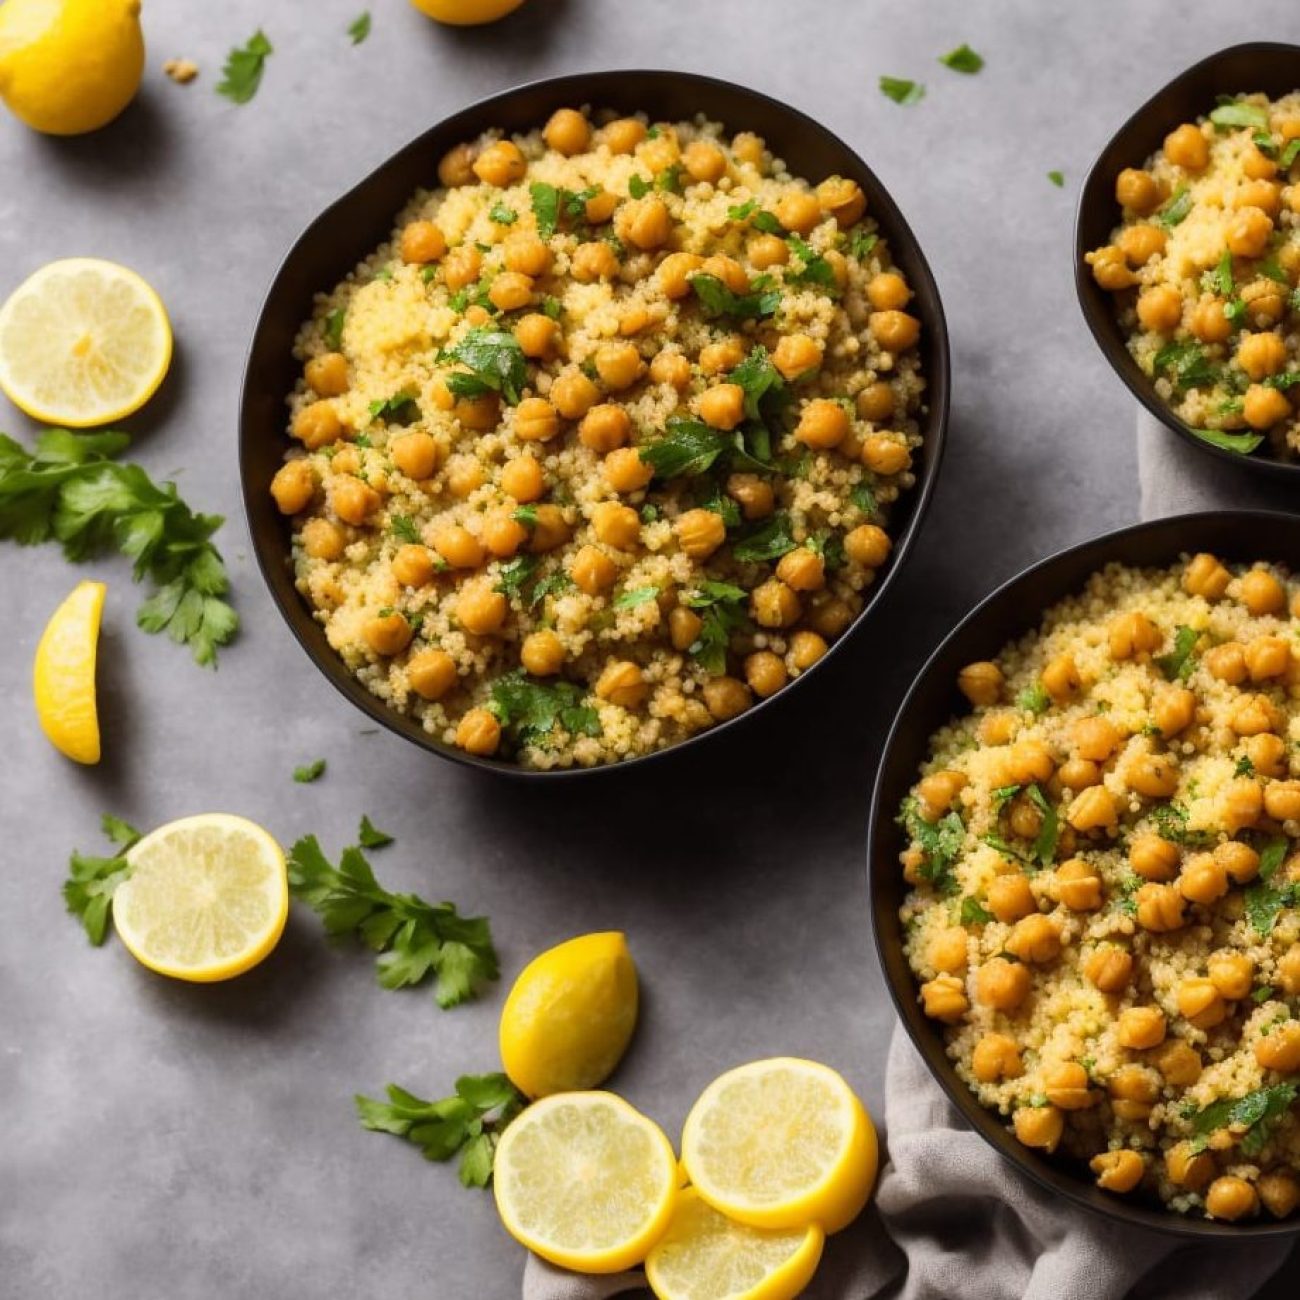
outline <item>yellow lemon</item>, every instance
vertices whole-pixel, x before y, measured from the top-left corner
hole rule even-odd
[[[140,0],[8,0],[0,6],[0,96],[16,116],[35,130],[56,135],[80,134],[100,128],[117,116],[138,92],[146,53],[139,20]]]
[[[866,1205],[877,1172],[878,1148],[874,1127],[857,1097],[838,1073],[822,1064],[793,1058],[776,1058],[743,1065],[719,1077],[705,1090],[689,1114],[683,1131],[682,1163],[703,1200],[732,1219],[760,1228],[787,1229],[819,1223],[829,1235],[848,1225]]]
[[[792,1300],[804,1291],[811,1280],[822,1254],[825,1235],[818,1223],[799,1229],[763,1230],[736,1223],[710,1207],[693,1188],[679,1194],[668,1229],[646,1257],[646,1277],[658,1300]]]
[[[409,0],[414,8],[439,22],[450,25],[478,25],[493,22],[505,16],[520,6],[523,0]]]
[[[550,1096],[526,1108],[504,1131],[495,1152],[492,1184],[498,1210],[507,1232],[532,1251],[559,1266],[586,1273],[615,1273],[642,1261],[668,1225],[678,1193],[677,1164],[672,1148],[662,1129],[623,1100],[608,1092],[572,1092]]]
[[[637,1021],[639,981],[622,932],[600,932],[577,937],[540,954],[520,973],[503,1007],[499,1032],[500,1054],[505,1071],[518,1088],[531,1098],[597,1087],[612,1072],[626,1050]]]
[[[287,870],[283,852],[270,834],[249,820],[226,814],[203,814],[171,822],[141,839],[126,855],[132,874],[118,887],[113,899],[113,924],[123,943],[136,959],[157,973],[192,982],[213,982],[232,978],[258,964],[273,950],[284,929],[288,912]]]
[[[171,362],[173,340],[166,311],[156,292],[135,272],[110,262],[85,257],[47,263],[20,285],[0,308],[0,390],[36,421],[76,428],[105,424],[127,416],[143,405],[159,387]]]
[[[98,638],[106,588],[102,582],[83,581],[69,594],[52,615],[39,642],[34,661],[33,690],[38,719],[46,736],[61,753],[82,764],[97,764],[101,755],[95,681]]]

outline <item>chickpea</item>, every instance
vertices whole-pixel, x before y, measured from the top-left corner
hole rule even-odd
[[[678,162],[680,155],[680,148],[675,128],[657,123],[658,134],[652,138],[648,138],[638,151],[640,159],[651,172],[657,174]]]
[[[1208,906],[1226,894],[1228,887],[1226,869],[1210,854],[1199,854],[1188,859],[1178,880],[1177,887],[1180,894],[1189,901]],[[1142,888],[1165,888],[1162,886],[1150,885]],[[1152,930],[1159,926],[1146,926]]]
[[[447,241],[442,231],[435,223],[425,220],[409,222],[403,229],[399,243],[400,256],[406,264],[422,265],[437,261],[443,257],[447,250]]]
[[[976,1000],[982,1004],[1004,1011],[1013,1011],[1021,1005],[1030,991],[1031,977],[1029,967],[1019,962],[1012,963],[1001,957],[994,957],[981,966],[976,975]]]
[[[462,526],[453,524],[441,528],[433,540],[434,547],[451,568],[476,568],[482,565],[486,557],[484,547],[478,538]]]
[[[593,596],[602,594],[613,586],[618,576],[618,568],[612,560],[596,546],[589,544],[581,548],[573,559],[570,570],[574,583],[585,593]]]
[[[1081,719],[1074,726],[1073,735],[1076,751],[1079,757],[1098,763],[1106,761],[1120,741],[1120,735],[1114,724],[1104,717],[1095,716]]]
[[[487,708],[475,707],[465,713],[457,725],[454,742],[467,752],[479,756],[489,756],[495,753],[500,743],[501,729],[499,721]]]
[[[1198,553],[1188,564],[1183,576],[1183,587],[1189,594],[1213,601],[1222,597],[1231,581],[1231,573],[1210,553]]]
[[[656,270],[656,276],[659,287],[664,296],[674,301],[686,297],[690,292],[690,277],[700,269],[704,259],[695,254],[684,252],[674,252],[665,257]]]
[[[1179,1088],[1187,1087],[1196,1082],[1202,1070],[1202,1061],[1199,1053],[1182,1039],[1174,1039],[1163,1046],[1156,1054],[1154,1060],[1156,1067],[1168,1086]]]
[[[1097,1175],[1096,1184],[1104,1190],[1124,1194],[1133,1190],[1141,1181],[1145,1171],[1145,1159],[1136,1151],[1128,1148],[1109,1151],[1099,1154],[1091,1159],[1088,1166]]]
[[[1084,831],[1115,826],[1119,820],[1113,797],[1104,786],[1096,786],[1084,790],[1077,794],[1068,809],[1066,819],[1075,830]]]
[[[1087,1072],[1081,1065],[1073,1062],[1062,1062],[1044,1069],[1043,1074],[1044,1091],[1050,1103],[1064,1110],[1084,1109],[1095,1105],[1099,1099],[1098,1095],[1090,1090]]]
[[[352,475],[341,475],[334,479],[330,488],[330,500],[334,511],[343,522],[357,526],[364,525],[380,503],[379,493]]]
[[[1184,895],[1172,885],[1152,882],[1148,882],[1138,889],[1135,896],[1138,924],[1148,931],[1163,933],[1181,928],[1184,923]],[[1180,879],[1180,887],[1184,881]]]
[[[1226,1175],[1217,1178],[1211,1183],[1205,1197],[1205,1208],[1208,1215],[1212,1218],[1230,1221],[1253,1215],[1258,1211],[1259,1199],[1255,1190],[1250,1183],[1236,1176]]]
[[[701,508],[687,510],[675,520],[673,526],[681,550],[692,559],[705,559],[721,546],[726,538],[724,521],[716,512]]]
[[[488,292],[488,296],[493,305],[503,312],[517,310],[527,305],[531,301],[533,285],[532,278],[512,271],[503,271],[493,280]]]
[[[963,1017],[969,1008],[961,979],[949,974],[941,974],[935,979],[922,984],[920,990],[924,1013],[928,1016],[946,1023],[955,1023]]]
[[[705,259],[700,265],[699,273],[719,280],[734,293],[742,294],[748,291],[750,284],[748,275],[741,264],[730,256],[715,254]]]
[[[1290,1173],[1284,1170],[1275,1170],[1260,1176],[1256,1185],[1259,1197],[1265,1208],[1276,1218],[1284,1218],[1290,1215],[1300,1203],[1300,1182]]]
[[[1242,696],[1236,703],[1229,717],[1229,724],[1239,736],[1251,736],[1280,729],[1285,718],[1266,694],[1255,694]]]
[[[983,1035],[974,1047],[972,1054],[972,1070],[978,1080],[987,1083],[1020,1077],[1024,1071],[1018,1047],[1014,1040],[1001,1033],[991,1032]]]
[[[344,426],[333,406],[325,401],[317,401],[299,410],[293,421],[291,430],[292,436],[300,440],[308,451],[314,451],[335,442],[345,434]]]
[[[613,502],[603,502],[594,507],[591,516],[593,530],[599,540],[620,550],[630,550],[639,540],[641,524],[637,512],[630,507]]]
[[[622,447],[611,450],[605,457],[602,470],[606,483],[612,490],[621,494],[633,493],[645,487],[653,476],[653,468],[642,460],[638,452],[633,448]]]
[[[1223,299],[1216,297],[1203,297],[1192,310],[1189,322],[1190,329],[1199,341],[1210,344],[1225,342],[1231,335],[1233,326],[1225,311],[1226,304]]]
[[[1064,654],[1054,659],[1044,667],[1040,679],[1043,686],[1054,701],[1061,703],[1069,701],[1083,685],[1072,655]]]
[[[597,371],[601,379],[609,389],[616,391],[628,388],[640,378],[645,368],[635,345],[628,343],[604,343],[596,351],[595,362]]]
[[[892,542],[884,530],[873,524],[865,524],[857,526],[844,536],[843,543],[846,555],[853,562],[867,568],[877,568],[884,564],[892,547]]]
[[[716,183],[726,173],[727,161],[721,149],[714,142],[703,140],[694,140],[682,152],[682,162],[689,176],[696,182]]]
[[[414,480],[425,480],[432,477],[437,470],[441,459],[441,450],[438,444],[429,434],[417,431],[403,434],[393,440],[389,445],[389,450],[396,468],[405,476]]]
[[[529,538],[528,529],[508,510],[497,510],[484,515],[481,528],[482,542],[490,554],[498,558],[506,558],[514,555]]]
[[[1043,820],[1041,812],[1027,796],[1020,795],[1013,800],[1009,808],[1008,819],[1013,833],[1021,838],[1034,839],[1041,830]]]
[[[1178,766],[1175,758],[1171,755],[1146,753],[1135,756],[1129,763],[1125,771],[1125,779],[1129,788],[1148,798],[1167,798],[1177,790],[1179,779]]]
[[[337,396],[345,392],[348,386],[348,374],[346,358],[340,352],[330,352],[313,358],[306,363],[304,374],[307,384],[321,397]]]
[[[1079,912],[1094,911],[1101,906],[1103,895],[1102,881],[1093,867],[1082,859],[1074,858],[1066,861],[1057,868],[1053,882],[1053,896],[1070,910]]]
[[[1007,756],[1007,769],[1010,780],[1022,785],[1049,780],[1054,773],[1055,764],[1050,752],[1042,742],[1034,740],[1020,741],[1011,747]]]
[[[625,408],[614,404],[605,403],[592,407],[582,419],[578,429],[578,436],[583,445],[599,453],[606,453],[623,446],[630,439],[631,421]]]
[[[784,664],[780,657],[769,651],[759,651],[749,655],[745,660],[744,665],[745,678],[751,690],[760,698],[768,698],[784,687],[788,680],[788,674]]]
[[[1277,821],[1300,821],[1300,782],[1292,780],[1270,782],[1264,789],[1263,796],[1264,810],[1269,817]]]
[[[406,544],[398,548],[391,562],[391,571],[398,583],[407,587],[422,587],[433,579],[436,565],[427,547],[417,544]]]
[[[1254,965],[1251,959],[1244,954],[1229,952],[1218,952],[1211,955],[1208,961],[1208,973],[1210,981],[1224,998],[1230,1000],[1240,1000],[1246,997],[1250,992],[1254,974]]]
[[[800,672],[807,671],[827,653],[828,647],[826,640],[816,632],[808,630],[800,630],[790,637],[789,660],[794,669]]]
[[[736,428],[745,417],[745,391],[738,384],[722,383],[708,389],[698,398],[698,412],[704,423],[715,429],[730,431]]]
[[[770,578],[751,591],[749,604],[751,616],[763,628],[780,628],[789,626],[798,620],[801,612],[799,598],[791,588],[776,578]]]
[[[1163,737],[1167,739],[1185,730],[1193,721],[1195,714],[1195,697],[1192,691],[1185,688],[1167,688],[1158,693],[1152,703],[1152,716]]]
[[[836,219],[837,225],[842,229],[847,229],[860,220],[867,207],[866,197],[857,182],[838,176],[831,176],[817,185],[815,193],[820,206]]]
[[[1073,758],[1064,762],[1058,770],[1058,778],[1063,786],[1072,791],[1078,791],[1101,783],[1103,778],[1101,770],[1097,764],[1088,760]]]
[[[1287,418],[1291,412],[1290,402],[1278,389],[1260,385],[1250,385],[1243,399],[1243,418],[1252,429],[1263,431]]]
[[[521,401],[514,411],[514,430],[516,437],[523,441],[549,441],[560,432],[559,415],[552,403],[544,398],[532,397]]]
[[[664,201],[657,196],[648,196],[638,200],[631,200],[622,207],[616,217],[616,228],[624,242],[643,251],[650,251],[661,247],[669,241],[673,227],[672,218]]]
[[[997,876],[990,883],[987,890],[987,900],[989,909],[1000,923],[1010,924],[1036,912],[1037,905],[1028,881],[1024,875],[1016,872]]]
[[[823,354],[823,345],[806,334],[795,333],[782,336],[772,354],[772,363],[785,379],[792,381],[821,365]]]
[[[1129,1007],[1121,1012],[1117,1022],[1117,1038],[1121,1046],[1133,1050],[1143,1050],[1155,1047],[1165,1040],[1166,1022],[1164,1014],[1159,1008],[1152,1006]]]
[[[451,249],[445,256],[442,263],[443,278],[447,288],[454,292],[473,284],[478,278],[482,262],[480,250],[472,244],[464,244]]]
[[[857,413],[864,419],[877,423],[886,421],[892,416],[895,406],[893,390],[889,383],[884,381],[876,381],[859,392],[856,401]]]
[[[546,274],[551,267],[552,257],[550,247],[536,235],[526,231],[519,231],[507,237],[503,246],[504,262],[509,271],[527,278],[534,278]]]
[[[1291,668],[1292,657],[1289,644],[1283,638],[1276,636],[1260,636],[1248,643],[1243,652],[1252,683],[1286,676]]]
[[[519,455],[506,462],[502,469],[500,482],[501,490],[521,504],[536,501],[544,492],[544,483],[542,471],[537,459],[530,455]]]
[[[772,513],[775,503],[774,493],[771,485],[766,479],[752,473],[732,473],[726,481],[726,493],[739,504],[743,518],[749,520],[766,517]]]
[[[1205,1152],[1195,1152],[1189,1142],[1181,1142],[1170,1148],[1165,1157],[1165,1169],[1170,1182],[1177,1186],[1196,1192],[1204,1188],[1214,1175],[1215,1165],[1213,1157]]]
[[[966,775],[959,771],[949,769],[937,771],[923,778],[917,785],[916,790],[920,813],[924,821],[935,822],[950,808],[955,797],[968,782]]]
[[[794,591],[799,592],[818,590],[826,584],[823,558],[806,547],[800,547],[788,553],[779,560],[776,567],[776,576]]]
[[[287,515],[298,514],[310,504],[315,490],[315,480],[310,464],[304,459],[290,460],[282,465],[273,477],[270,488],[271,495],[281,513]]]
[[[978,708],[991,706],[998,701],[1004,681],[1003,674],[996,664],[990,661],[979,661],[967,665],[961,669],[958,678],[958,687],[972,705]]]
[[[775,214],[779,222],[786,230],[802,235],[807,235],[822,221],[823,215],[821,206],[814,195],[797,189],[789,189],[779,198],[775,205]]]
[[[1051,1105],[1038,1107],[1024,1106],[1017,1109],[1013,1116],[1013,1127],[1017,1138],[1024,1146],[1043,1150],[1050,1154],[1055,1151],[1064,1130],[1064,1113]]]
[[[736,678],[728,676],[712,677],[704,686],[702,692],[705,704],[715,721],[726,721],[737,716],[750,707],[753,701],[749,688]]]
[[[704,346],[699,350],[698,363],[703,374],[712,375],[733,369],[742,362],[746,354],[746,345],[740,338],[734,336]]]
[[[1286,348],[1282,339],[1274,332],[1244,334],[1238,343],[1236,357],[1238,363],[1250,378],[1257,382],[1277,373],[1286,366]]]
[[[586,151],[590,145],[591,131],[586,118],[575,109],[561,108],[552,114],[543,129],[543,139],[548,147],[566,156],[572,156]]]
[[[1126,168],[1120,172],[1116,181],[1115,192],[1116,201],[1123,207],[1139,215],[1145,215],[1157,207],[1162,199],[1161,187],[1150,173],[1140,169]]]
[[[599,676],[594,689],[598,697],[627,710],[634,710],[643,703],[650,690],[650,685],[639,666],[631,661],[611,660]]]
[[[1224,789],[1220,801],[1220,819],[1225,829],[1232,833],[1255,825],[1263,813],[1263,793],[1257,781],[1249,778],[1232,780]]]
[[[1061,937],[1059,928],[1051,919],[1036,913],[1025,917],[1016,923],[1005,943],[1005,949],[1025,963],[1044,964],[1054,960],[1061,952]]]
[[[748,132],[742,132],[734,136],[732,142],[732,153],[738,160],[755,168],[760,168],[763,162],[765,147],[763,139],[754,133]]]
[[[1216,846],[1213,852],[1213,857],[1223,868],[1228,876],[1237,884],[1247,883],[1258,875],[1260,861],[1259,854],[1249,846],[1238,841],[1229,840]]]
[[[496,395],[490,393],[471,398],[459,398],[454,405],[454,416],[463,428],[478,432],[486,432],[495,428],[500,418],[500,401]]]
[[[1145,290],[1139,295],[1136,309],[1140,323],[1148,330],[1160,333],[1170,333],[1178,327],[1182,318],[1182,297],[1178,289],[1168,285],[1158,285]]]
[[[1147,881],[1170,881],[1177,875],[1180,855],[1178,846],[1150,832],[1134,836],[1129,845],[1129,862],[1135,873]]]
[[[1162,634],[1156,624],[1142,612],[1130,612],[1118,615],[1111,620],[1108,629],[1108,647],[1111,658],[1120,661],[1154,651],[1161,644]]]
[[[1300,943],[1294,943],[1277,962],[1276,983],[1288,996],[1295,996],[1300,993]]]
[[[592,225],[600,225],[608,222],[614,213],[619,203],[619,196],[611,192],[602,190],[588,198],[584,205],[584,215],[587,222]]]
[[[535,507],[535,522],[532,527],[529,549],[531,553],[543,553],[556,549],[568,541],[571,531],[570,526],[561,507],[553,504],[542,504]]]
[[[1095,948],[1082,963],[1083,974],[1101,991],[1110,994],[1119,994],[1129,984],[1133,971],[1133,958],[1129,952],[1112,944],[1102,944]]]
[[[452,148],[441,160],[438,167],[439,184],[446,188],[453,188],[474,183],[475,177],[472,167],[474,155],[471,146],[467,144],[461,144]]]
[[[687,358],[679,352],[660,351],[653,359],[650,365],[650,379],[657,384],[666,384],[678,390],[683,389],[689,385],[691,378],[691,367]]]
[[[1226,239],[1229,250],[1237,257],[1258,258],[1265,254],[1273,229],[1273,222],[1267,214],[1258,208],[1249,207],[1238,210],[1229,222]]]
[[[1006,745],[1018,729],[1019,719],[1016,713],[1011,710],[990,711],[980,718],[977,729],[980,742],[990,746]]]
[[[406,648],[412,637],[411,626],[403,614],[390,610],[367,620],[362,629],[364,640],[374,653],[386,656],[396,655]]]
[[[473,635],[486,636],[499,632],[505,623],[509,609],[506,597],[483,582],[475,582],[464,585],[456,601],[455,615],[462,628]]]
[[[1147,224],[1138,224],[1125,227],[1117,237],[1117,244],[1130,264],[1136,267],[1144,265],[1157,255],[1163,253],[1167,242],[1167,235],[1159,227]]]
[[[457,680],[457,670],[453,658],[443,650],[426,648],[411,656],[406,665],[407,679],[412,689],[423,699],[433,701],[441,698],[450,690]]]
[[[1203,656],[1203,664],[1213,677],[1233,685],[1239,684],[1245,680],[1248,671],[1245,660],[1244,649],[1238,642],[1226,642],[1207,650]]]
[[[1256,568],[1244,575],[1239,582],[1238,597],[1252,615],[1258,616],[1283,613],[1287,605],[1286,590],[1276,577],[1265,569]]]
[[[1164,143],[1164,153],[1168,162],[1189,171],[1199,172],[1207,166],[1209,161],[1209,144],[1200,128],[1193,123],[1184,123],[1166,136]]]
[[[479,179],[489,185],[504,188],[521,179],[526,171],[526,162],[518,147],[508,140],[498,140],[485,148],[473,162],[472,169]]]
[[[574,279],[581,283],[593,283],[600,280],[612,280],[619,274],[620,266],[617,254],[610,244],[601,239],[580,244],[573,252],[570,259],[570,269]]]
[[[884,476],[899,474],[911,465],[911,454],[905,442],[885,433],[873,433],[862,440],[861,459],[864,465],[874,473]]]
[[[868,326],[873,336],[883,349],[895,353],[905,351],[917,343],[920,331],[920,320],[900,310],[872,311],[868,318]]]
[[[1125,255],[1119,247],[1108,245],[1088,253],[1084,259],[1092,270],[1094,279],[1102,289],[1113,292],[1117,292],[1127,288],[1136,282],[1136,278],[1129,268]]]
[[[1131,1121],[1139,1121],[1147,1119],[1160,1092],[1160,1080],[1154,1071],[1142,1066],[1131,1064],[1120,1067],[1108,1080],[1107,1090],[1112,1100],[1112,1111],[1118,1118]]]
[[[675,650],[687,652],[698,638],[703,626],[701,618],[693,611],[683,606],[676,606],[669,611],[668,619],[670,640]]]
[[[631,154],[646,136],[646,126],[636,118],[623,118],[608,123],[601,133],[603,141],[611,154]]]
[[[565,657],[564,647],[558,635],[552,630],[545,629],[527,635],[520,648],[520,659],[525,670],[533,676],[542,677],[553,676],[559,673],[563,665]]]
[[[557,412],[566,419],[579,420],[598,400],[600,395],[597,386],[585,375],[575,368],[563,371],[558,375],[552,385],[549,396]]]
[[[832,639],[842,634],[854,619],[854,610],[843,600],[837,597],[830,597],[813,601],[809,618],[810,625],[815,632],[828,639]]]
[[[789,259],[789,248],[785,241],[773,234],[758,234],[751,238],[747,244],[746,251],[749,261],[757,270],[762,271],[776,265],[786,265]]]
[[[1208,978],[1195,977],[1183,981],[1177,988],[1176,1001],[1180,1014],[1198,1029],[1207,1030],[1221,1023],[1227,1016],[1227,1006],[1221,994]]]
[[[344,538],[338,527],[329,520],[321,518],[312,518],[304,524],[301,534],[303,545],[308,555],[313,558],[329,561],[337,560],[344,550]]]

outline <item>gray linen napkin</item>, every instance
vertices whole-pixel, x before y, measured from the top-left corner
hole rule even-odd
[[[1259,1290],[1287,1257],[1288,1242],[1184,1246],[1174,1237],[1123,1226],[1075,1208],[1023,1179],[977,1134],[965,1127],[901,1029],[895,1026],[884,1081],[888,1156],[873,1203],[856,1223],[828,1241],[824,1258],[805,1300],[1120,1300],[1129,1295],[1154,1300],[1245,1300]],[[1142,518],[1231,506],[1287,508],[1287,490],[1194,453],[1143,411],[1137,425]],[[565,1272],[529,1256],[523,1277],[523,1300],[604,1300],[617,1295],[647,1294],[641,1272],[592,1279]]]

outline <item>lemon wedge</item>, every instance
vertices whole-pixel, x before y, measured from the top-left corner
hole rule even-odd
[[[125,417],[140,408],[156,391],[169,369],[174,341],[166,311],[156,292],[135,272],[108,261],[77,257],[48,263],[23,282],[0,308],[0,390],[35,421],[75,428],[100,425]]]
[[[36,651],[33,673],[34,702],[40,724],[49,741],[64,755],[82,764],[96,764],[101,756],[95,681],[98,639],[106,588],[102,582],[83,581],[67,596],[48,621]]]
[[[741,1066],[719,1077],[706,1089],[688,1115],[682,1135],[682,1164],[702,1199],[730,1218],[759,1228],[788,1229],[819,1223],[829,1235],[848,1225],[864,1207],[875,1179],[879,1151],[874,1127],[857,1097],[838,1073],[822,1064],[793,1058],[773,1058]]]
[[[624,1054],[636,1025],[638,1010],[638,977],[622,932],[604,932],[579,936],[542,953],[526,966],[513,986],[503,1008],[499,1032],[500,1055],[506,1074],[531,1099],[560,1092],[595,1088],[607,1078]]]
[[[757,1229],[733,1222],[711,1207],[690,1187],[679,1194],[667,1232],[651,1250],[646,1261],[647,1280],[658,1300],[792,1300],[807,1288],[821,1258],[825,1237],[819,1224],[781,1231]]]
[[[113,923],[122,942],[136,959],[157,973],[192,982],[213,982],[231,978],[255,966],[273,950],[284,929],[288,911],[287,871],[283,852],[270,834],[249,820],[215,812],[170,822],[141,839],[126,855],[132,874],[116,890],[113,901]]]
[[[511,1236],[542,1257],[559,1266],[586,1273],[615,1273],[642,1261],[668,1224],[678,1192],[678,1166],[669,1140],[657,1125],[614,1094],[594,1091],[557,1094],[532,1104],[504,1130],[496,1150],[493,1168],[493,1191],[501,1220]]]

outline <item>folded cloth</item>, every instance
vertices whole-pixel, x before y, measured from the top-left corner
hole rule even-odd
[[[1021,1177],[983,1138],[966,1127],[901,1029],[896,1025],[886,1066],[885,1116],[888,1156],[873,1204],[857,1222],[830,1240],[806,1300],[1119,1300],[1130,1295],[1151,1300],[1243,1300],[1255,1294],[1286,1260],[1289,1242],[1187,1244],[1175,1236],[1125,1226],[1077,1208]],[[1194,452],[1143,411],[1139,417],[1138,456],[1142,518],[1232,506],[1287,508],[1287,489]],[[590,1278],[567,1273],[530,1256],[524,1273],[523,1300],[599,1300],[646,1292],[642,1272]]]

